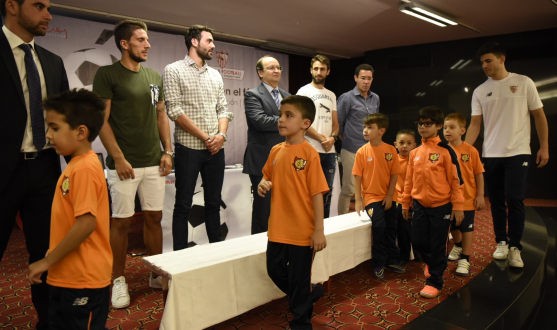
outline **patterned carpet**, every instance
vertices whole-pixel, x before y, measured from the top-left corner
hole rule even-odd
[[[471,276],[463,277],[453,275],[457,263],[450,263],[445,275],[445,285],[439,297],[432,300],[421,298],[418,293],[424,284],[423,264],[415,262],[410,262],[404,275],[386,271],[384,279],[377,280],[373,277],[370,262],[365,262],[353,269],[332,277],[331,292],[315,304],[312,322],[314,329],[396,329],[417,317],[458,290],[486,267],[492,260],[491,254],[495,247],[490,214],[488,205],[487,209],[476,213],[476,223],[475,238],[471,259]],[[2,329],[32,329],[36,321],[36,314],[31,303],[30,292],[25,276],[28,258],[22,231],[15,228],[0,267],[0,324]],[[126,274],[132,302],[129,308],[121,310],[111,310],[107,324],[109,329],[158,329],[163,311],[162,294],[160,290],[150,289],[148,285],[148,272],[141,262],[141,256],[128,255]],[[287,298],[282,298],[257,308],[213,327],[218,330],[233,329],[287,329],[289,316]],[[145,249],[142,242],[142,220],[139,216],[134,223],[130,239],[130,253],[142,253]],[[555,206],[555,201],[532,201],[530,204]]]

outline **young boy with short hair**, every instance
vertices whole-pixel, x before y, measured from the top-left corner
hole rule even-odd
[[[316,111],[314,103],[309,97],[293,95],[282,100],[279,112],[278,130],[280,135],[286,137],[286,141],[273,147],[263,170],[263,178],[258,186],[258,194],[263,197],[268,191],[273,190],[271,198],[271,213],[269,221],[267,256],[267,268],[268,274],[278,288],[288,295],[290,307],[293,317],[289,326],[293,329],[311,329],[311,317],[314,303],[324,295],[323,288],[311,285],[311,269],[315,253],[327,247],[323,223],[324,215],[323,193],[328,191],[328,185],[321,167],[319,154],[304,138],[305,133],[314,120]]]
[[[401,266],[405,266],[410,259],[411,245],[411,219],[407,220],[402,216],[402,196],[403,194],[410,151],[416,147],[415,131],[408,129],[403,129],[397,132],[395,144],[394,145],[398,152],[398,160],[400,168],[400,171],[398,175],[395,191],[393,199],[396,203],[397,209],[397,238],[400,255]],[[414,252],[415,256],[417,255],[415,250]]]
[[[448,261],[458,261],[457,267],[455,273],[461,276],[468,276],[470,271],[470,254],[472,246],[475,214],[475,210],[481,210],[485,206],[484,193],[484,182],[483,175],[484,169],[481,163],[479,153],[476,148],[462,141],[462,137],[466,131],[466,120],[460,113],[452,113],[445,118],[444,125],[444,136],[457,155],[464,184],[464,219],[460,222],[453,220],[451,227],[451,232],[455,243],[448,257]]]
[[[400,255],[396,242],[397,225],[396,212],[396,207],[393,202],[393,196],[399,171],[399,165],[396,149],[391,145],[385,143],[381,140],[389,125],[388,117],[380,112],[368,115],[364,119],[364,138],[369,141],[357,151],[352,172],[355,178],[355,208],[358,214],[365,209],[372,222],[372,265],[375,277],[379,279],[384,278],[384,268],[386,267],[397,273],[402,273],[406,270],[400,263]]]
[[[464,201],[463,192],[463,184],[456,154],[447,144],[441,141],[437,132],[443,127],[444,117],[442,110],[434,106],[429,106],[420,110],[417,122],[418,130],[422,138],[422,145],[411,151],[408,166],[402,202],[403,215],[405,219],[410,219],[409,208],[413,200],[412,233],[412,243],[422,258],[425,264],[426,285],[420,292],[421,296],[427,298],[436,298],[443,286],[443,274],[447,266],[447,255],[448,235],[453,217],[459,224],[464,217],[463,208]]]
[[[113,259],[109,238],[109,215],[108,192],[103,170],[98,158],[90,144],[97,136],[103,124],[105,104],[97,95],[84,89],[78,90],[74,89],[48,98],[43,104],[49,129],[46,136],[57,153],[64,156],[71,156],[71,160],[59,178],[52,206],[50,241],[49,251],[45,257],[29,266],[28,280],[32,284],[41,283],[40,275],[48,270],[47,283],[51,285],[50,294],[49,315],[50,329],[105,329],[109,308],[110,285]]]

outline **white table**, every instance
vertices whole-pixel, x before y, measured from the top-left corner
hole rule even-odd
[[[249,235],[251,234],[251,222],[252,204],[251,183],[248,175],[242,173],[242,168],[235,169],[226,169],[225,172],[222,193],[222,198],[227,207],[226,209],[221,208],[221,224],[226,223],[228,230],[227,240]],[[163,230],[163,253],[169,252],[173,251],[172,224],[172,218],[174,207],[176,193],[175,182],[175,174],[172,173],[166,177],[165,198],[161,225]],[[205,225],[202,225],[195,228],[190,227],[188,233],[188,242],[192,241],[198,244],[203,244],[208,243]],[[333,193],[330,211],[331,216],[337,215],[338,196],[340,192],[340,182],[337,165],[333,187]],[[202,182],[200,175],[195,190],[198,193],[193,196],[193,205],[204,205]]]
[[[266,266],[266,251],[267,241],[266,232],[261,234],[237,238],[213,244],[202,245],[187,249],[144,258],[143,262],[151,270],[161,274],[166,278],[170,278],[171,282],[160,329],[174,330],[179,329],[203,329],[241,314],[254,308],[284,296],[267,275]],[[325,219],[325,232],[327,239],[327,248],[316,254],[312,272],[312,283],[319,283],[327,281],[329,277],[352,268],[371,257],[371,222],[363,212],[361,218],[355,213]]]

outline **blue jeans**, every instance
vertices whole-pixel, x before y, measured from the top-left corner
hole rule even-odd
[[[334,179],[336,167],[336,153],[319,153],[320,157],[321,164],[329,189],[330,190],[323,195],[324,201],[324,218],[328,218],[330,213],[330,209]]]
[[[175,145],[175,160],[176,194],[172,225],[173,245],[174,251],[186,248],[188,244],[188,221],[198,176],[200,172],[203,183],[205,224],[209,241],[210,243],[222,241],[220,225],[220,219],[221,193],[223,184],[224,174],[225,158],[224,149],[221,149],[217,154],[213,155],[207,150],[199,150],[191,149],[177,143]]]

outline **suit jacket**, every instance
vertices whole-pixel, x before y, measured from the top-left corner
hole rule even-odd
[[[4,190],[17,164],[21,151],[22,140],[24,135],[27,119],[27,113],[22,86],[13,53],[6,37],[0,28],[0,84],[2,115],[1,113],[2,122],[6,124],[0,131],[0,153],[2,157],[0,164],[0,192]],[[55,95],[70,89],[66,73],[62,59],[58,56],[41,47],[35,43],[35,49],[41,63],[46,85],[47,95]]]
[[[248,142],[244,156],[243,173],[253,175],[262,176],[262,170],[274,145],[285,141],[285,138],[279,135],[278,130],[278,108],[272,96],[262,82],[259,86],[246,92],[244,98],[245,111],[248,127]],[[292,95],[279,87],[279,91],[283,98]]]

